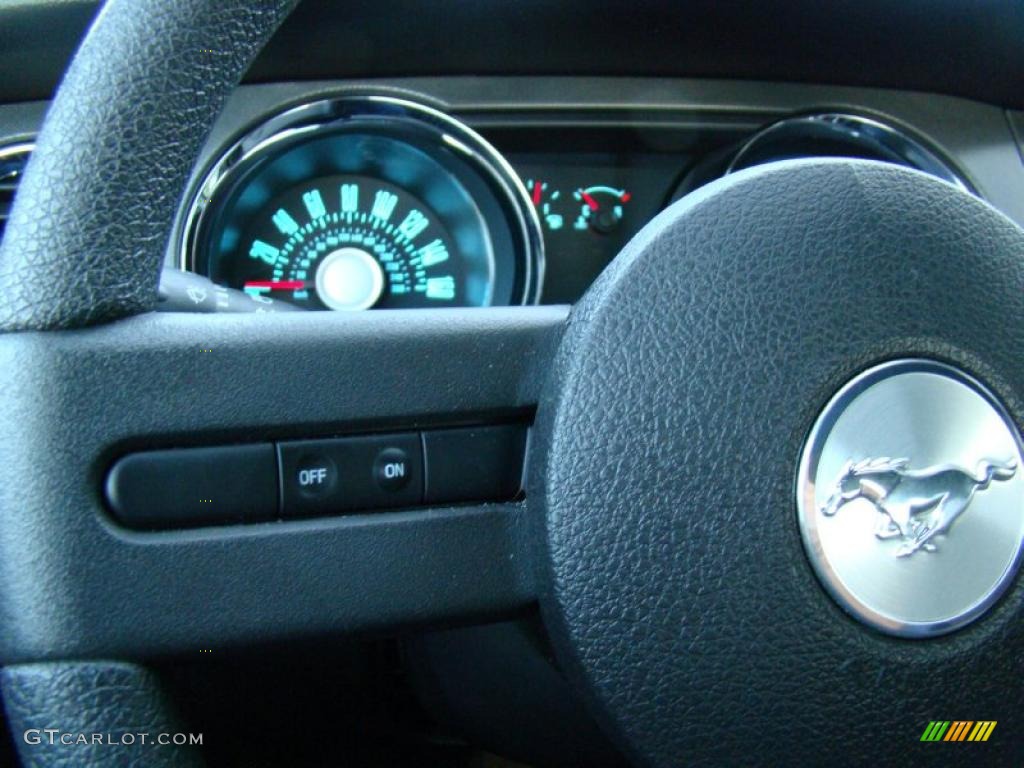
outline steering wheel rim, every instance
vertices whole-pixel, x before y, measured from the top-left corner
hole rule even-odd
[[[155,305],[158,278],[176,209],[194,160],[226,98],[262,46],[298,0],[274,0],[257,4],[237,2],[114,0],[105,3],[75,56],[55,96],[20,185],[0,251],[0,331],[60,329],[79,327],[147,311]]]
[[[662,322],[687,301],[691,318],[709,335],[721,318],[671,272],[672,254],[695,248],[711,270],[713,254],[743,250],[783,262],[794,235],[743,217],[765,198],[798,223],[813,224],[794,202],[814,195],[862,253],[872,244],[889,256],[905,247],[911,269],[927,263],[923,233],[940,232],[931,243],[975,277],[965,252],[1000,271],[999,295],[1019,322],[999,344],[959,343],[915,313],[909,326],[824,362],[811,387],[819,401],[870,361],[910,352],[949,360],[984,379],[1020,420],[1024,373],[1011,354],[1024,321],[1021,231],[987,205],[911,171],[840,161],[787,164],[736,174],[679,203],[647,226],[573,312],[564,344],[565,311],[551,308],[357,318],[301,317],[221,319],[129,317],[153,307],[159,268],[179,196],[204,136],[248,63],[294,3],[112,1],[100,13],[58,92],[18,195],[0,254],[0,380],[14,413],[0,428],[0,505],[10,522],[0,533],[0,615],[6,691],[24,662],[98,657],[131,658],[181,650],[204,633],[226,642],[305,631],[346,631],[490,617],[531,605],[538,594],[559,657],[603,723],[638,762],[664,765],[720,759],[709,744],[725,744],[744,760],[765,731],[786,734],[779,754],[763,751],[761,761],[813,748],[842,762],[908,755],[912,746],[879,743],[880,703],[898,704],[917,732],[944,702],[938,681],[959,685],[959,706],[984,707],[984,688],[963,688],[998,671],[1020,671],[1020,583],[979,626],[930,645],[898,646],[853,623],[822,595],[809,569],[795,563],[797,589],[829,638],[813,669],[829,675],[845,652],[858,686],[886,679],[884,648],[904,666],[896,687],[861,709],[830,698],[817,712],[800,706],[780,663],[752,689],[763,717],[739,724],[726,705],[738,682],[720,660],[714,668],[735,687],[719,689],[701,673],[688,674],[664,655],[687,646],[677,601],[659,620],[630,613],[666,598],[657,573],[680,575],[672,552],[649,546],[652,528],[629,508],[628,492],[660,478],[636,461],[608,495],[604,519],[595,520],[587,497],[607,490],[570,470],[586,466],[599,479],[611,470],[593,446],[628,453],[636,414],[646,415],[659,438],[675,444],[644,404],[663,397],[640,372],[631,412],[594,385],[601,360],[627,380],[652,343],[623,312]],[[97,481],[115,453],[148,445],[286,438],[384,425],[430,425],[527,415],[540,403],[527,503],[403,514],[390,521],[302,521],[276,530],[187,532],[148,537],[116,529],[104,512]],[[610,577],[648,568],[632,603],[612,604],[622,614],[602,625],[602,597]],[[280,403],[276,393],[310,385],[314,362],[320,382],[346,380],[355,396],[330,392],[316,402]],[[725,643],[724,629],[753,622],[757,609],[736,622],[720,605],[708,632],[737,655],[744,643]],[[815,408],[808,405],[782,427],[785,442],[798,444]],[[260,343],[274,369],[255,381],[249,351]],[[717,718],[684,717],[703,689]],[[908,206],[905,226],[876,206],[888,199]],[[269,568],[284,568],[291,581],[275,599]],[[194,351],[201,343],[218,351],[196,376]],[[660,655],[658,662],[629,655],[629,637]],[[854,719],[841,736],[820,737],[838,715]],[[125,604],[116,626],[100,618],[119,599]],[[733,329],[720,326],[705,340],[727,345]],[[722,445],[699,459],[710,467],[722,463]],[[219,380],[248,386],[220,393],[206,382]],[[686,350],[678,345],[657,363],[659,372]],[[690,698],[680,706],[670,685],[681,680]],[[789,706],[776,707],[770,682],[781,686]],[[33,477],[38,497],[25,499],[23,477]],[[603,435],[595,414],[619,419]],[[191,593],[208,606],[186,605],[175,596]],[[632,658],[628,670],[614,668],[615,653]],[[724,280],[716,286],[734,303],[738,294]],[[599,336],[615,327],[620,350]],[[553,380],[540,391],[557,346]],[[422,380],[410,403],[410,371]],[[611,528],[623,519],[630,527],[622,539]],[[780,549],[800,558],[797,538]],[[986,329],[996,315],[980,301]],[[640,284],[656,306],[640,305]],[[359,593],[376,576],[376,594]],[[711,587],[691,581],[702,599]],[[621,549],[631,536],[646,544]],[[744,605],[758,607],[748,589]]]

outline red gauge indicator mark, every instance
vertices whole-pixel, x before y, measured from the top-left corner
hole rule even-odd
[[[244,289],[249,290],[302,290],[305,286],[304,281],[278,281],[268,280],[266,281],[248,281],[244,283]]]

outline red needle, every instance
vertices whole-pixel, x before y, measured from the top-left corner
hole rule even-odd
[[[584,191],[581,191],[581,196],[584,201],[587,205],[592,211],[597,211],[599,208],[599,204],[591,195]]]
[[[304,281],[278,281],[268,280],[266,281],[248,281],[244,283],[244,288],[249,289],[289,290],[302,290],[305,286]]]
[[[534,182],[532,196],[532,200],[535,205],[539,205],[541,201],[542,189],[542,184],[538,181]]]

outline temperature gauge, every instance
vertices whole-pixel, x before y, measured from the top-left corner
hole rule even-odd
[[[606,234],[614,230],[623,218],[625,204],[631,199],[631,195],[623,189],[617,189],[607,186],[592,186],[574,191],[574,198],[581,203],[579,214],[574,222],[574,229],[579,230],[589,229],[599,233]]]

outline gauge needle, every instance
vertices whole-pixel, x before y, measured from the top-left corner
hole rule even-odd
[[[534,183],[532,193],[532,200],[535,206],[540,204],[542,195],[542,186],[539,181]]]
[[[285,290],[302,290],[305,286],[305,282],[296,280],[290,281],[281,281],[267,280],[265,281],[248,281],[244,283],[244,289]]]
[[[584,201],[587,205],[592,211],[597,211],[599,208],[599,204],[590,194],[585,191],[581,191],[581,196]]]

